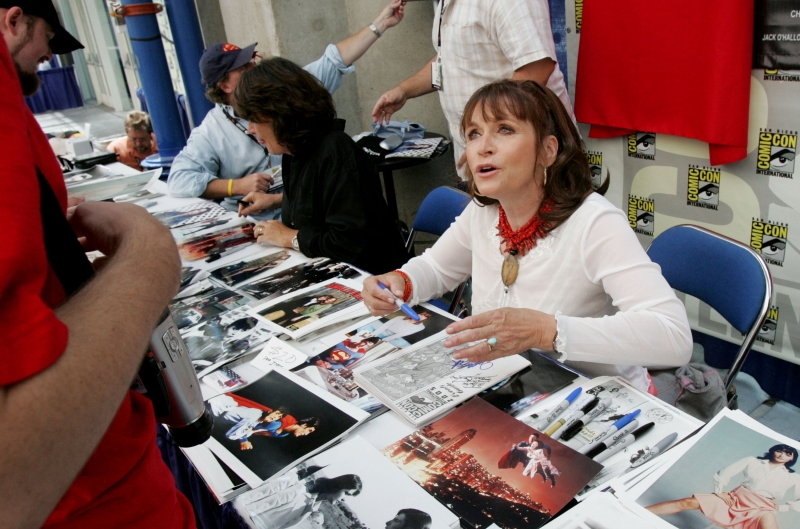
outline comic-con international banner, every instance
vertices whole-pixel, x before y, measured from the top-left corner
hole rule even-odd
[[[797,66],[789,69],[782,64],[752,70],[747,157],[736,163],[720,166],[710,165],[708,145],[702,142],[643,130],[626,136],[605,140],[589,139],[589,126],[578,124],[586,145],[585,152],[595,179],[610,173],[610,187],[605,196],[626,213],[631,229],[646,249],[661,232],[680,224],[695,224],[725,235],[751,247],[764,258],[773,277],[774,291],[768,316],[757,336],[755,350],[800,364],[800,171],[796,176],[795,162],[800,124],[800,59],[796,56]],[[693,329],[740,344],[743,336],[707,305],[682,295]],[[574,82],[584,0],[566,0],[570,93],[574,95]],[[761,0],[770,10],[781,4],[782,21],[796,26],[786,35],[797,34],[800,47],[800,2]],[[714,270],[697,270],[697,274],[714,283]],[[786,54],[794,53],[792,46],[781,46]],[[796,41],[780,37],[785,45]]]

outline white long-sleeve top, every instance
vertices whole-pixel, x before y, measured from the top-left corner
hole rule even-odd
[[[589,196],[571,217],[542,240],[526,255],[519,259],[519,275],[510,289],[508,306],[533,309],[557,316],[558,351],[562,353],[562,360],[591,376],[621,375],[638,388],[646,390],[649,384],[645,366],[679,366],[688,362],[692,348],[691,334],[685,309],[661,274],[659,266],[651,262],[639,243],[622,211],[596,193]],[[504,257],[500,251],[501,239],[497,234],[498,206],[479,207],[473,200],[434,246],[422,255],[411,260],[402,269],[411,278],[413,289],[411,304],[438,297],[453,289],[471,275],[473,315],[500,308],[504,287],[500,277]]]
[[[714,483],[715,493],[722,493],[723,489],[733,477],[740,473],[745,474],[741,485],[760,496],[775,500],[781,499],[790,488],[794,487],[794,500],[778,506],[778,510],[783,511],[791,510],[800,512],[800,475],[789,471],[785,466],[771,467],[768,460],[762,460],[755,457],[746,457],[719,471],[714,477]]]

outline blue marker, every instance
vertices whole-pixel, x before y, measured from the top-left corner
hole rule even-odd
[[[555,421],[557,417],[573,403],[582,392],[582,388],[577,388],[568,395],[565,400],[556,406],[550,413],[550,414],[543,419],[535,423],[532,427],[537,430],[544,432],[547,428],[550,425]]]
[[[379,282],[378,281],[378,286],[384,290],[388,292],[393,296],[395,304],[409,317],[416,322],[418,322],[421,320],[418,314],[410,307],[406,304],[397,296],[385,285]]]
[[[577,451],[582,454],[586,454],[596,447],[600,445],[600,442],[609,436],[612,435],[624,427],[638,416],[641,410],[637,409],[618,420],[610,426],[610,427],[588,443],[582,446]]]

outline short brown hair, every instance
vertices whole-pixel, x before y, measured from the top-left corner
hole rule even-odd
[[[263,61],[242,75],[234,91],[233,104],[238,116],[248,121],[256,123],[269,123],[272,127],[276,140],[291,153],[296,154],[322,130],[326,129],[337,115],[331,95],[319,80],[291,61],[278,57],[274,57]]]
[[[153,132],[151,121],[147,113],[139,111],[131,111],[126,116],[124,122],[125,130],[143,130],[149,133]]]
[[[221,89],[219,85],[227,80],[229,76],[229,71],[215,84],[206,86],[205,95],[207,99],[213,103],[226,105],[229,104],[228,94]]]
[[[538,212],[539,216],[550,223],[550,231],[568,219],[580,206],[585,198],[593,192],[591,171],[582,148],[582,141],[576,128],[560,99],[549,89],[533,81],[503,80],[486,85],[475,92],[467,103],[460,124],[462,138],[475,111],[480,107],[484,120],[501,120],[509,115],[532,124],[538,140],[537,151],[541,153],[544,139],[552,134],[558,141],[558,149],[555,161],[547,170],[547,180],[543,195],[553,201],[553,207],[551,212]],[[473,176],[467,165],[466,172],[469,190],[474,200],[483,205],[498,204],[497,200],[478,195]],[[607,180],[600,190],[601,194],[608,188]]]

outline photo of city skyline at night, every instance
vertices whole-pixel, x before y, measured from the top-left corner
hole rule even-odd
[[[601,469],[601,465],[515,419],[479,398],[475,398],[441,419],[384,448],[382,453],[446,506],[477,529],[483,529],[494,523],[503,529],[535,529],[545,524],[575,496]]]

